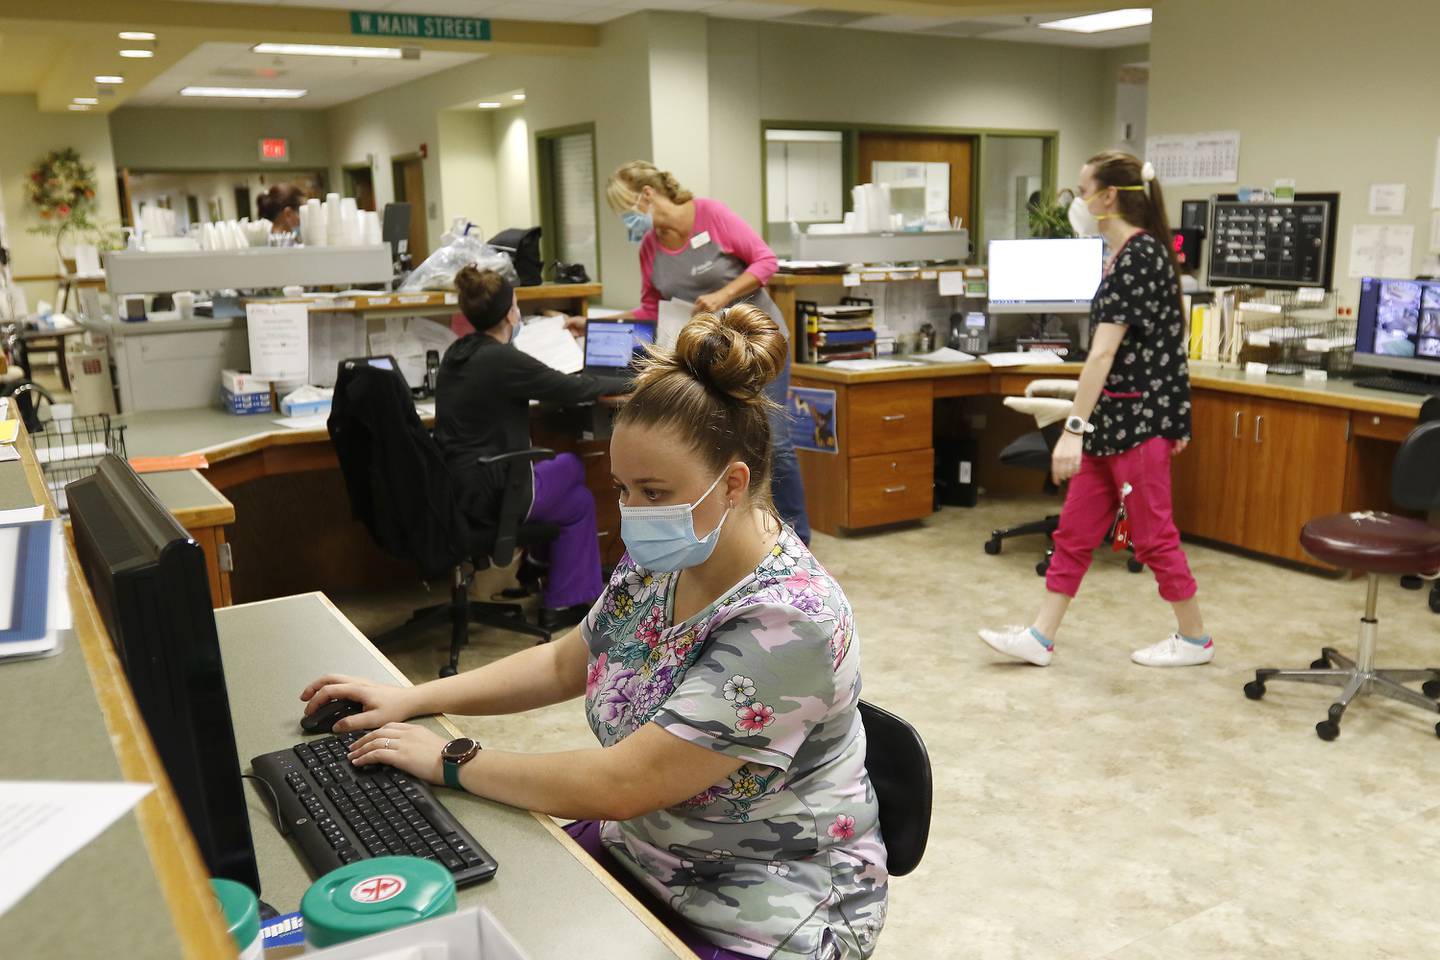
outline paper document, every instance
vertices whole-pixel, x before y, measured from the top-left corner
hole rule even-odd
[[[44,505],[0,511],[0,526],[36,521],[44,519]]]
[[[275,418],[272,422],[293,430],[327,430],[328,414],[302,416]]]
[[[966,284],[965,272],[960,270],[941,271],[938,278],[939,290],[939,296],[965,296]]]
[[[428,403],[416,403],[416,409],[417,413],[421,418],[432,417],[436,416],[436,405],[433,401]]]
[[[309,376],[310,349],[309,344],[309,314],[307,304],[292,302],[252,302],[246,304],[247,326],[250,356],[250,372],[257,379],[289,381],[306,381]]]
[[[309,326],[309,382],[317,386],[331,387],[335,385],[340,363],[345,360],[364,356],[366,352],[366,322],[362,317],[351,314],[317,312],[310,313]]]
[[[1048,351],[992,353],[979,357],[993,367],[1004,367],[1063,363],[1063,359],[1055,353]]]
[[[1393,183],[1389,184],[1370,184],[1368,214],[1373,215],[1384,215],[1399,216],[1404,214],[1406,205],[1407,185],[1403,183]]]
[[[4,420],[0,422],[0,443],[8,444],[14,442],[18,434],[19,420]]]
[[[1350,278],[1374,277],[1378,278],[1407,279],[1413,276],[1414,225],[1372,225],[1356,224],[1352,230],[1349,271]]]
[[[152,784],[121,782],[54,782],[0,781],[0,914],[5,913],[70,856],[82,848],[133,807],[152,790]]]
[[[12,444],[0,444],[0,463],[13,461],[17,461],[21,459],[18,448]]]
[[[931,352],[912,355],[913,359],[929,363],[956,363],[974,361],[976,357],[962,351],[947,347],[943,347]]]
[[[564,326],[565,317],[560,316],[535,317],[526,322],[516,334],[514,340],[515,347],[561,373],[574,373],[584,369],[584,356],[579,344]]]
[[[684,326],[689,323],[694,311],[694,303],[687,301],[675,299],[659,301],[656,343],[659,348],[666,351],[674,351],[679,333]]]
[[[596,306],[592,306],[587,309],[587,318],[604,320],[617,318],[627,311],[619,309]]]
[[[84,442],[63,442],[58,444],[36,447],[34,451],[37,462],[42,464],[100,457],[109,452],[108,446],[103,442],[96,441]]]
[[[876,358],[862,358],[860,359],[836,360],[825,363],[828,368],[853,371],[868,371],[915,366],[908,361]]]

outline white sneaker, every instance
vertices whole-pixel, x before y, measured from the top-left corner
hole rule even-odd
[[[1185,640],[1177,634],[1173,634],[1152,646],[1132,652],[1132,660],[1137,664],[1154,667],[1177,667],[1206,664],[1212,661],[1214,654],[1214,641],[1207,641],[1204,646],[1198,646]]]
[[[1052,659],[1052,650],[1036,639],[1027,626],[1007,626],[999,630],[981,629],[978,636],[996,651],[1038,666],[1048,666]]]

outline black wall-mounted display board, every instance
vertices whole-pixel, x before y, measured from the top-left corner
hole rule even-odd
[[[1287,288],[1314,287],[1330,290],[1334,273],[1335,240],[1339,193],[1297,193],[1292,203],[1241,203],[1235,195],[1218,195],[1212,198],[1209,236],[1210,246],[1206,284],[1210,286],[1244,285]]]

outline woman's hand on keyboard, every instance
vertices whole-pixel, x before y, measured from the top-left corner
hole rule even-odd
[[[443,783],[443,764],[441,752],[447,741],[424,726],[406,723],[388,723],[360,738],[350,747],[349,758],[354,765],[361,766],[376,763],[384,763],[433,784]]]
[[[406,720],[426,711],[419,699],[417,688],[384,684],[361,678],[343,675],[327,674],[311,682],[300,695],[301,701],[306,701],[305,714],[309,715],[326,703],[333,700],[346,699],[358,702],[365,708],[362,712],[343,718],[336,723],[332,732],[337,733],[377,729],[388,723]]]

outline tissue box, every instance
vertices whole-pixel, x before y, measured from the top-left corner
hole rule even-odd
[[[256,378],[247,373],[227,369],[222,371],[222,382],[220,392],[221,405],[230,413],[240,415],[272,412],[271,391],[270,381]]]
[[[330,397],[320,398],[299,399],[292,395],[281,399],[281,411],[283,415],[289,417],[328,414],[331,408],[332,402]]]

